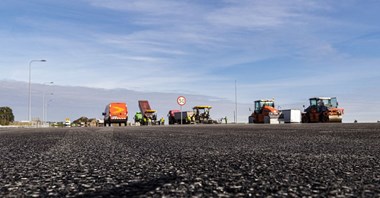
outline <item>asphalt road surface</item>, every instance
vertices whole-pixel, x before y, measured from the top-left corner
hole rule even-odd
[[[249,125],[177,126],[78,128],[54,128],[36,129],[0,128],[0,197],[14,196],[29,196],[34,197],[49,196],[142,197],[186,197],[190,196],[205,197],[259,197],[264,196],[299,197],[303,196],[342,197],[380,197],[380,124],[287,124],[285,125]]]

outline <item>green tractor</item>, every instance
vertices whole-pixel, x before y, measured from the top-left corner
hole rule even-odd
[[[157,122],[157,118],[156,111],[154,110],[146,110],[145,115],[144,115],[140,112],[136,112],[134,119],[135,119],[135,123],[139,123],[141,125],[154,125],[158,124]]]
[[[136,112],[135,116],[134,117],[135,124],[140,123],[138,124],[142,125],[143,119],[142,113],[140,112]]]

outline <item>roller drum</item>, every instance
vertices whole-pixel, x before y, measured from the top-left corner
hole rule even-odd
[[[342,121],[342,116],[340,115],[329,115],[329,122],[336,122],[341,123]]]

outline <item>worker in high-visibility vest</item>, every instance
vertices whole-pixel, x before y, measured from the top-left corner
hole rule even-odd
[[[188,114],[186,118],[186,123],[191,123],[191,118]]]
[[[165,119],[162,117],[160,120],[160,125],[164,125]]]
[[[146,125],[147,123],[147,118],[145,116],[143,119],[143,125]]]

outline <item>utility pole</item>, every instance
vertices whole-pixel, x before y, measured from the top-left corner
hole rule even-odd
[[[52,84],[55,82],[47,82],[43,83],[43,90],[42,99],[43,97],[42,104],[42,124],[43,126],[46,118],[45,117],[45,108],[46,104],[45,103],[46,87],[47,84]],[[53,93],[48,94],[51,95],[53,95]]]
[[[235,79],[235,124],[237,124],[238,117],[237,104],[237,82]]]

